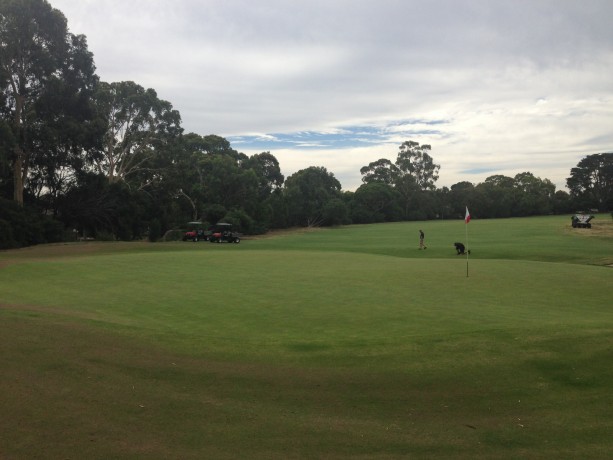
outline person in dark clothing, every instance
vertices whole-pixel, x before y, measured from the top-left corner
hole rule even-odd
[[[463,243],[455,242],[454,245],[457,252],[457,255],[465,255],[466,253],[465,245]],[[469,249],[468,254],[470,254],[470,250]]]
[[[425,236],[423,231],[421,230],[419,230],[419,249],[427,249],[427,247],[425,245],[424,240]]]

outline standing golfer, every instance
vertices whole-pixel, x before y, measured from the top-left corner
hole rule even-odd
[[[427,249],[427,248],[424,243],[424,240],[425,236],[423,231],[421,230],[419,230],[419,249]]]

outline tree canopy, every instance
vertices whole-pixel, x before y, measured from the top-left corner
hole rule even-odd
[[[601,153],[586,156],[579,162],[577,166],[571,169],[570,176],[567,180],[567,185],[573,197],[584,207],[604,210],[613,208],[613,153]]]
[[[66,160],[68,153],[75,152],[74,142],[87,135],[75,133],[67,143],[66,132],[87,129],[92,113],[87,106],[89,98],[97,81],[92,54],[88,51],[85,37],[68,33],[66,19],[60,11],[55,9],[45,0],[3,0],[0,4],[0,84],[4,102],[2,110],[4,120],[11,128],[13,141],[9,160],[13,174],[13,198],[21,205],[24,201],[24,188],[33,171],[40,177],[48,179],[57,172],[57,165]],[[52,162],[48,161],[54,154],[57,158]],[[59,98],[63,103],[57,104]]]

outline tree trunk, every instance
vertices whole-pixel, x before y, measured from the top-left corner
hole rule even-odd
[[[15,157],[13,170],[14,190],[14,200],[21,206],[23,206],[24,202],[23,194],[24,190],[22,171],[23,166],[22,153],[20,147],[15,147]]]
[[[18,204],[18,205],[23,207],[24,201],[23,197],[24,191],[24,179],[25,175],[23,171],[25,154],[23,147],[18,144],[14,148],[15,159],[13,166],[14,192],[14,199]],[[12,82],[15,95],[15,112],[13,120],[13,125],[14,131],[20,133],[18,143],[23,142],[24,141],[23,122],[21,118],[22,113],[25,102],[25,97],[17,92],[18,86]]]

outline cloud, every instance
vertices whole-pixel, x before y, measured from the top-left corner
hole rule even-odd
[[[268,150],[277,157],[286,176],[307,166],[324,166],[338,178],[345,190],[360,186],[359,168],[382,157],[394,159],[400,144],[409,139],[432,146],[432,157],[441,166],[439,187],[467,180],[477,184],[491,174],[513,175],[527,170],[562,187],[570,171],[584,155],[613,150],[610,122],[613,117],[613,30],[610,26],[613,4],[608,0],[516,0],[510,3],[486,0],[367,0],[358,2],[347,0],[257,0],[174,0],[51,0],[67,17],[71,31],[86,35],[103,81],[131,80],[154,89],[181,112],[185,130],[202,134],[215,134],[227,137],[235,148],[249,154]]]

